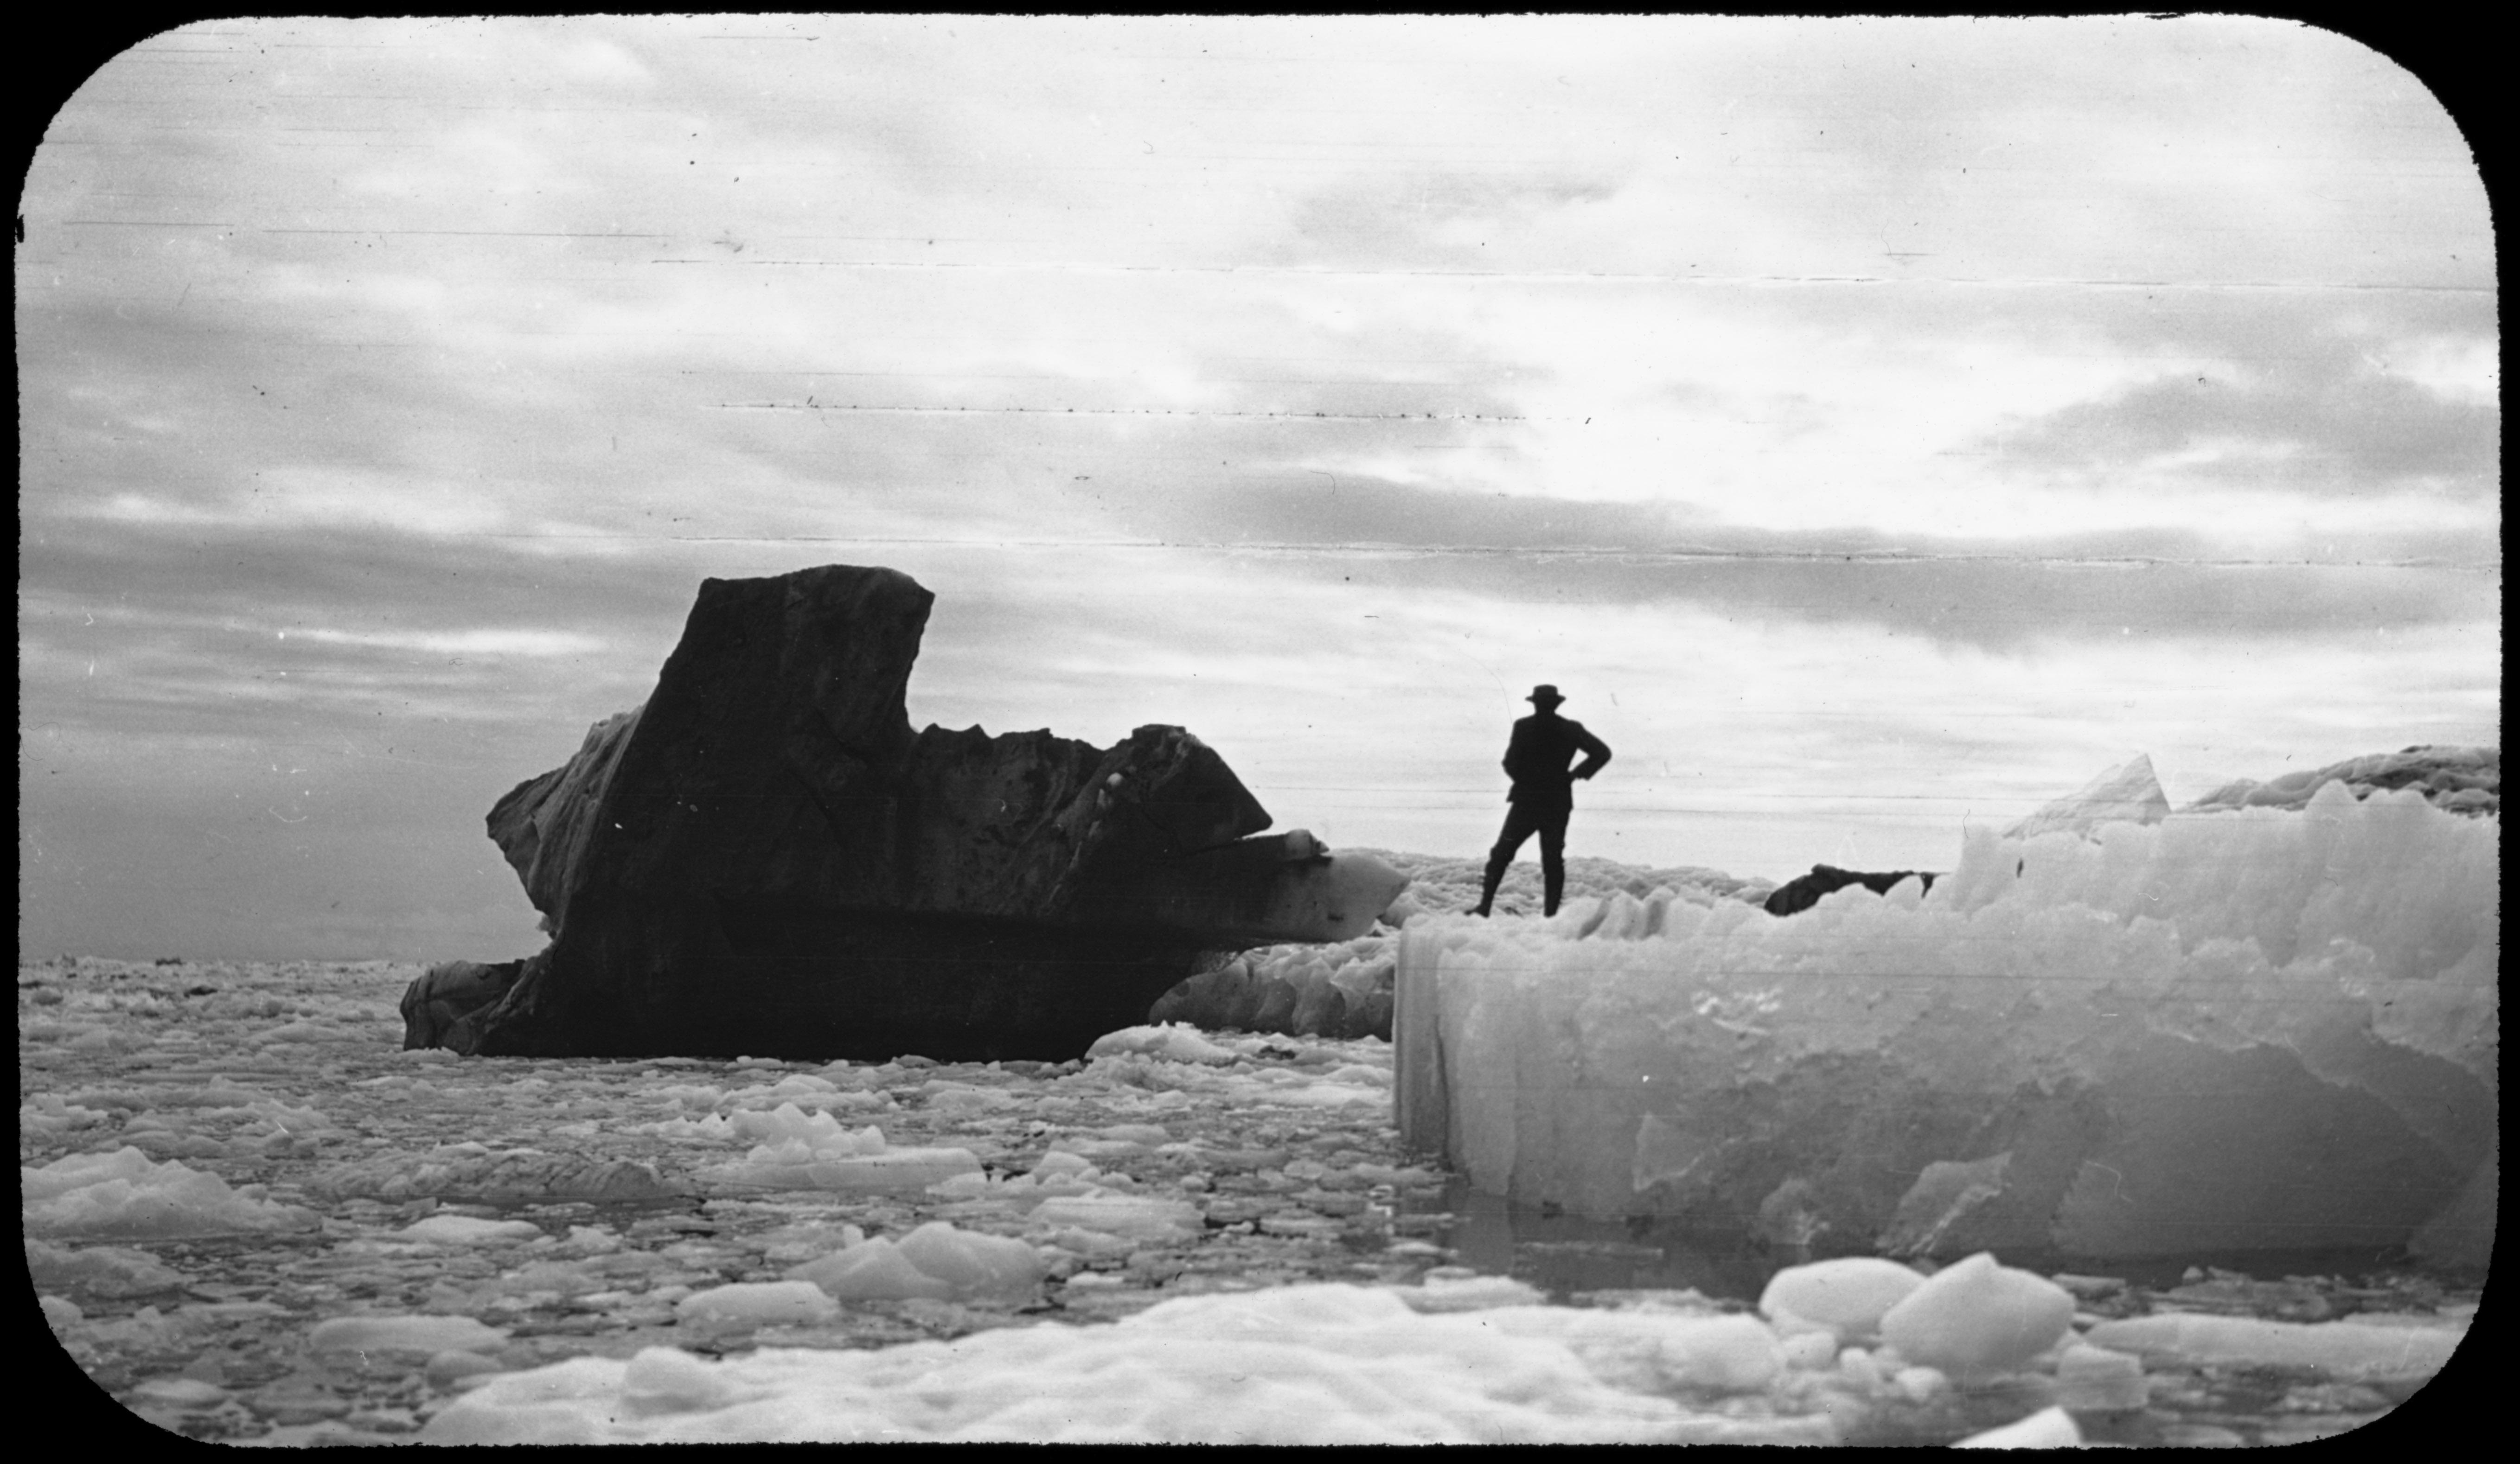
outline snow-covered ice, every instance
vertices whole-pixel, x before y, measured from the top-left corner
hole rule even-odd
[[[625,1360],[583,1358],[491,1380],[437,1412],[421,1436],[431,1442],[626,1442],[743,1440],[1309,1443],[1410,1442],[1822,1442],[1833,1436],[1825,1415],[1780,1418],[1721,1412],[1712,1395],[1761,1388],[1775,1375],[1774,1339],[1755,1319],[1661,1316],[1549,1308],[1420,1313],[1382,1288],[1315,1284],[1165,1302],[1104,1328],[1047,1324],[873,1352],[766,1350],[711,1364],[675,1350],[652,1349]],[[1710,1394],[1695,1406],[1634,1385]]]
[[[1293,1036],[1389,1039],[1398,954],[1398,931],[1424,914],[1463,910],[1480,896],[1484,861],[1369,851],[1409,875],[1413,883],[1385,909],[1374,931],[1342,942],[1282,945],[1246,951],[1178,985],[1153,1003],[1151,1021]],[[1581,857],[1568,860],[1566,897],[1578,900],[1623,892],[1642,900],[1658,891],[1698,904],[1760,902],[1775,887],[1771,881],[1741,879],[1694,865],[1650,870]],[[1508,913],[1540,909],[1542,893],[1537,867],[1525,861],[1509,869],[1497,894],[1497,908]]]

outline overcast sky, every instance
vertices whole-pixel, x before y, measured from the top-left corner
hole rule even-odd
[[[495,958],[535,950],[532,909],[481,828],[488,805],[649,691],[700,582],[837,562],[899,567],[938,595],[909,699],[913,721],[1113,740],[1143,723],[1183,724],[1218,749],[1279,821],[1343,845],[1475,854],[1503,817],[1505,735],[1543,680],[1618,756],[1578,797],[1572,852],[1784,878],[1816,863],[1949,868],[1965,821],[2008,821],[2141,751],[2179,803],[2221,783],[2419,742],[2498,743],[2501,572],[2495,260],[2485,191],[2458,128],[2416,78],[2354,40],[2275,21],[1000,20],[958,18],[211,22],[122,53],[58,113],[23,187],[16,324],[21,379],[21,944],[31,954]]]

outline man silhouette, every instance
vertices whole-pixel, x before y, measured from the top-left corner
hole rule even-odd
[[[1489,916],[1496,890],[1522,844],[1536,831],[1540,836],[1545,887],[1545,914],[1556,913],[1564,888],[1563,841],[1572,804],[1571,781],[1592,778],[1611,758],[1610,748],[1576,722],[1558,717],[1555,708],[1564,701],[1553,685],[1543,684],[1526,698],[1535,705],[1535,713],[1515,722],[1503,765],[1511,780],[1508,816],[1487,863],[1481,899],[1471,913]],[[1585,755],[1581,765],[1568,766],[1579,751]]]

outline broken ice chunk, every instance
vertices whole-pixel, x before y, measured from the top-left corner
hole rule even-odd
[[[2421,1377],[2437,1373],[2463,1340],[2466,1329],[2458,1326],[2398,1326],[2352,1320],[2316,1323],[2298,1323],[2221,1315],[2167,1313],[2100,1322],[2085,1336],[2092,1346],[2181,1362],[2315,1368],[2340,1378]]]
[[[2157,823],[2169,817],[2171,809],[2146,754],[2139,754],[2130,762],[2103,772],[2074,793],[2046,805],[2003,831],[2006,839],[2027,839],[2048,833],[2068,831],[2091,837],[2101,825],[2113,822]]]
[[[794,1139],[783,1143],[755,1147],[743,1161],[699,1171],[700,1178],[720,1185],[774,1189],[817,1189],[861,1194],[917,1195],[956,1175],[980,1173],[982,1166],[972,1151],[963,1148],[905,1148],[852,1157],[827,1158]]]
[[[1050,1228],[1068,1227],[1126,1239],[1155,1241],[1186,1239],[1196,1235],[1204,1224],[1197,1209],[1190,1203],[1113,1194],[1053,1196],[1032,1209],[1030,1220],[1036,1225]]]
[[[2080,1342],[2068,1346],[2058,1358],[2056,1376],[2058,1404],[2074,1412],[2117,1412],[2142,1408],[2148,1400],[2148,1390],[2138,1357]]]
[[[699,1411],[724,1406],[741,1396],[725,1371],[714,1367],[676,1348],[651,1347],[636,1353],[621,1376],[621,1393],[639,1414]]]
[[[1546,1302],[1546,1294],[1523,1282],[1503,1275],[1444,1275],[1429,1271],[1418,1287],[1395,1288],[1395,1294],[1414,1310],[1424,1314],[1491,1309],[1509,1307],[1539,1306]]]
[[[1778,1322],[1788,1316],[1829,1328],[1841,1342],[1868,1341],[1878,1333],[1883,1315],[1925,1283],[1925,1277],[1904,1264],[1874,1258],[1848,1257],[1786,1267],[1772,1277],[1758,1301],[1760,1312]]]
[[[2019,1369],[2067,1335],[2075,1307],[2071,1294],[2040,1275],[2001,1265],[1991,1254],[1982,1252],[1938,1271],[1881,1316],[1881,1336],[1904,1359],[1965,1377]]]
[[[437,1214],[424,1217],[396,1233],[402,1237],[441,1245],[466,1246],[513,1243],[540,1238],[543,1233],[538,1226],[524,1220],[499,1220],[454,1214]]]
[[[1031,1246],[1014,1239],[963,1230],[941,1220],[921,1225],[899,1241],[899,1253],[922,1272],[949,1284],[957,1295],[967,1297],[1026,1291],[1040,1280],[1044,1269],[1039,1256]]]
[[[949,1282],[922,1271],[890,1239],[876,1238],[788,1270],[790,1280],[815,1286],[833,1298],[844,1301],[945,1299],[952,1297],[956,1288]]]
[[[309,1333],[309,1345],[314,1352],[399,1353],[432,1353],[444,1351],[481,1352],[505,1343],[508,1333],[464,1315],[374,1314],[334,1318],[317,1324]]]
[[[2048,1448],[2081,1447],[2084,1442],[2080,1429],[2063,1407],[2050,1407],[2012,1423],[1960,1440],[1952,1446],[1994,1448]]]
[[[169,1238],[309,1228],[319,1221],[310,1211],[265,1200],[258,1184],[234,1189],[216,1175],[195,1171],[176,1161],[155,1164],[137,1147],[126,1146],[111,1154],[70,1155],[39,1168],[22,1168],[22,1230],[28,1235]]]
[[[1238,1053],[1211,1043],[1191,1027],[1170,1023],[1160,1025],[1132,1027],[1099,1037],[1088,1050],[1088,1060],[1134,1052],[1173,1061],[1227,1066],[1238,1060]]]
[[[30,1237],[23,1241],[25,1259],[33,1284],[41,1291],[76,1290],[104,1297],[131,1297],[174,1290],[188,1284],[186,1275],[167,1266],[146,1251],[105,1246],[76,1249],[58,1247]]]
[[[731,1323],[755,1325],[809,1324],[830,1320],[840,1312],[837,1304],[812,1281],[795,1279],[770,1282],[732,1283],[694,1292],[675,1303],[676,1318],[681,1321],[722,1325]]]

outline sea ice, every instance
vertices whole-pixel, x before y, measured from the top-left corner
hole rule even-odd
[[[1341,942],[1277,945],[1246,951],[1213,970],[1191,977],[1164,994],[1148,1011],[1153,1022],[1187,1022],[1211,1031],[1232,1029],[1333,1038],[1389,1037],[1397,960],[1397,931],[1427,911],[1463,909],[1479,897],[1483,859],[1453,860],[1372,851],[1412,879],[1411,885],[1381,914],[1377,931]],[[1578,858],[1568,861],[1568,898],[1577,899],[1622,890],[1649,904],[1683,901],[1706,906],[1724,900],[1760,900],[1773,886],[1766,880],[1741,880],[1715,870],[1690,866],[1644,870],[1600,860]],[[1540,905],[1536,866],[1520,863],[1509,871],[1499,897],[1504,909]]]
[[[20,1127],[22,1135],[53,1137],[110,1124],[113,1117],[112,1111],[67,1102],[57,1094],[44,1093],[35,1095],[21,1104]]]
[[[860,1242],[813,1262],[792,1267],[786,1273],[791,1280],[810,1283],[838,1301],[947,1299],[957,1290],[951,1282],[922,1270],[892,1240],[879,1237]]]
[[[1925,1283],[1926,1278],[1905,1264],[1873,1258],[1851,1257],[1826,1260],[1783,1268],[1771,1277],[1758,1302],[1760,1311],[1782,1326],[1788,1317],[1829,1328],[1841,1343],[1870,1341],[1879,1331],[1883,1315]]]
[[[1980,1253],[1941,1269],[1885,1311],[1879,1323],[1880,1336],[1905,1359],[1964,1378],[2018,1369],[2064,1339],[2070,1329],[2074,1307],[2073,1295],[2043,1276],[2000,1264],[1990,1253]]]
[[[924,1223],[899,1239],[855,1237],[840,1249],[787,1271],[790,1278],[812,1281],[839,1300],[894,1300],[921,1297],[968,1299],[993,1294],[1028,1294],[1045,1272],[1039,1254],[1023,1241],[959,1228],[943,1220]]]
[[[976,1155],[963,1147],[916,1147],[853,1154],[820,1149],[803,1139],[788,1139],[753,1147],[743,1160],[700,1170],[698,1176],[714,1186],[744,1189],[813,1189],[854,1194],[918,1194],[956,1176],[978,1173],[983,1169]]]
[[[2079,1342],[2067,1345],[2056,1361],[2057,1403],[2072,1412],[2121,1412],[2143,1407],[2148,1399],[2148,1388],[2138,1356]]]
[[[1027,1292],[1040,1280],[1044,1269],[1038,1253],[1030,1246],[1014,1239],[961,1229],[941,1220],[916,1227],[898,1243],[901,1254],[923,1272],[949,1283],[959,1297]]]
[[[2367,1319],[2300,1323],[2208,1314],[2160,1313],[2099,1322],[2084,1335],[2090,1345],[2139,1355],[2148,1361],[2316,1369],[2342,1378],[2429,1376],[2441,1369],[2467,1334],[2464,1326],[2375,1324]]]
[[[1395,1292],[1410,1309],[1423,1313],[1485,1310],[1508,1307],[1543,1305],[1547,1294],[1528,1284],[1508,1276],[1474,1273],[1448,1276],[1430,1272],[1418,1287],[1400,1289]]]
[[[981,1163],[971,1150],[960,1146],[892,1148],[875,1125],[850,1130],[827,1111],[804,1112],[793,1099],[835,1095],[831,1080],[793,1074],[778,1084],[720,1095],[721,1102],[781,1098],[776,1108],[742,1107],[697,1120],[672,1119],[636,1127],[635,1131],[686,1141],[757,1141],[742,1160],[702,1168],[696,1176],[712,1187],[755,1190],[813,1189],[854,1194],[916,1195],[959,1176],[979,1174]],[[993,1099],[999,1095],[967,1084],[949,1087]],[[714,1090],[695,1089],[694,1098]],[[938,1111],[953,1111],[948,1101]]]
[[[2498,1113],[2498,823],[2440,811],[2411,790],[2355,797],[2331,783],[2297,812],[2254,809],[2014,840],[1971,828],[1956,869],[1926,893],[1908,881],[1881,898],[1834,898],[1788,921],[1736,903],[1671,903],[1657,931],[1624,891],[1543,921],[1419,916],[1402,933],[1393,1090],[1404,1141],[1444,1156],[1481,1190],[1606,1220],[1654,1213],[1703,1225],[1865,1250],[1897,1241],[1937,1256],[1986,1249],[2119,1256],[2276,1247],[2422,1245],[2431,1260],[2481,1264],[2491,1250]]]
[[[1238,1053],[1210,1043],[1191,1028],[1168,1023],[1128,1028],[1100,1037],[1088,1049],[1088,1060],[1129,1052],[1137,1052],[1175,1061],[1229,1065],[1237,1060]]]
[[[526,1148],[493,1149],[474,1140],[440,1146],[424,1154],[392,1154],[333,1167],[317,1174],[307,1184],[312,1191],[335,1198],[364,1197],[390,1201],[430,1198],[496,1203],[650,1200],[682,1195],[685,1187],[661,1177],[651,1164],[589,1158]]]
[[[1194,1236],[1203,1225],[1198,1208],[1186,1202],[1114,1194],[1053,1196],[1032,1208],[1030,1223],[1043,1227],[1065,1227],[1133,1240],[1159,1241]]]
[[[397,1232],[401,1237],[439,1245],[464,1246],[509,1244],[540,1238],[544,1232],[532,1222],[520,1220],[501,1220],[452,1214],[439,1214],[425,1217]]]
[[[2062,1406],[2052,1406],[2022,1419],[1958,1441],[1954,1447],[2007,1448],[2062,1448],[2082,1446],[2085,1441],[2079,1427]]]
[[[1736,1314],[1692,1314],[1644,1309],[1623,1309],[1531,1306],[1508,1307],[1479,1314],[1481,1322],[1507,1336],[1558,1341],[1580,1355],[1596,1374],[1617,1385],[1643,1391],[1667,1388],[1716,1393],[1759,1393],[1783,1371],[1784,1357],[1777,1332],[1756,1317]]]
[[[730,1283],[696,1291],[675,1303],[677,1320],[707,1324],[779,1325],[811,1324],[831,1320],[840,1312],[832,1297],[810,1280],[790,1279],[778,1281]]]
[[[2202,812],[2252,807],[2296,809],[2331,781],[2344,782],[2359,798],[2378,788],[2414,788],[2439,808],[2473,816],[2498,814],[2499,748],[2420,745],[2390,753],[2368,755],[2282,776],[2265,782],[2242,778],[2210,792],[2182,812]]]
[[[2158,823],[2172,813],[2147,755],[2138,755],[2127,764],[2104,772],[2077,792],[2047,805],[2003,831],[2006,838],[2023,839],[2063,830],[2088,835],[2109,822]]]
[[[29,1275],[38,1292],[78,1291],[101,1297],[142,1296],[176,1290],[187,1284],[188,1278],[145,1251],[107,1246],[74,1249],[58,1247],[28,1236],[22,1243]]]
[[[312,1212],[263,1199],[261,1185],[233,1188],[222,1178],[174,1162],[153,1163],[139,1148],[126,1146],[112,1153],[71,1155],[35,1169],[22,1168],[22,1230],[27,1235],[171,1238],[307,1228],[319,1223]]]
[[[757,1441],[1158,1442],[1282,1443],[1425,1442],[1829,1442],[1826,1418],[1735,1417],[1665,1397],[1662,1389],[1737,1390],[1774,1371],[1773,1343],[1755,1318],[1654,1317],[1555,1307],[1419,1315],[1389,1290],[1321,1284],[1171,1300],[1107,1326],[1038,1325],[988,1330],[948,1342],[853,1351],[764,1350],[712,1364],[662,1349],[626,1360],[587,1357],[491,1378],[434,1415],[420,1435],[426,1443]]]
[[[667,1120],[632,1127],[629,1131],[652,1133],[661,1137],[708,1141],[743,1141],[774,1145],[790,1141],[801,1142],[824,1158],[840,1158],[883,1152],[885,1145],[879,1129],[870,1126],[851,1131],[826,1111],[806,1113],[790,1098],[770,1110],[743,1108],[696,1120]]]
[[[497,1348],[509,1334],[467,1316],[376,1314],[339,1317],[317,1323],[308,1334],[308,1345],[314,1352],[405,1353],[428,1354],[446,1351],[479,1352]]]

